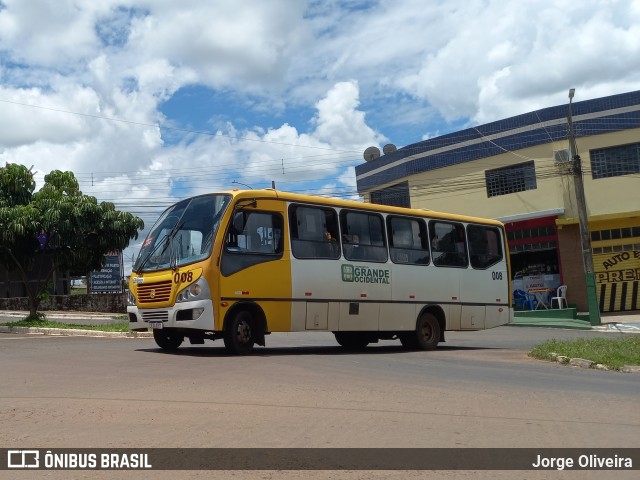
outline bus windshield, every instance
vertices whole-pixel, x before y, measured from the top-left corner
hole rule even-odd
[[[161,270],[169,268],[175,268],[207,258],[211,253],[214,239],[222,217],[231,199],[230,195],[219,195],[214,194],[190,198],[179,202],[165,210],[153,227],[144,242],[132,270],[137,273]]]

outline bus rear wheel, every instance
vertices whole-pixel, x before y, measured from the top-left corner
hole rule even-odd
[[[342,347],[353,350],[360,350],[365,348],[370,342],[369,338],[365,332],[334,332],[336,340]]]
[[[226,330],[224,337],[224,343],[227,350],[231,353],[237,355],[244,355],[248,354],[252,351],[256,337],[256,325],[252,316],[248,311],[240,311],[232,318]]]
[[[177,350],[183,341],[184,337],[177,334],[167,329],[154,329],[153,332],[154,339],[157,345],[162,349],[168,351],[173,351]]]
[[[440,340],[441,332],[440,325],[436,317],[430,313],[425,313],[417,320],[415,332],[405,332],[399,335],[402,345],[406,348],[414,350],[435,350]]]

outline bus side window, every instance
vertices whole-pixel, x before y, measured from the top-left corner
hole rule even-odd
[[[340,247],[337,239],[339,234],[337,216],[335,210],[328,208],[292,205],[289,211],[292,253],[296,258],[305,259],[336,259],[340,257]]]
[[[384,224],[381,216],[377,214],[357,211],[342,210],[340,214],[341,229],[343,234],[342,241],[344,255],[347,260],[378,262],[387,262],[388,256],[385,239]]]
[[[245,213],[242,211],[237,211],[234,216],[229,227],[225,244],[225,248],[230,251],[240,251],[240,237],[244,229],[245,219]],[[242,238],[243,244],[244,246],[244,238]]]
[[[464,225],[459,223],[436,221],[433,220],[429,222],[429,232],[431,240],[431,245],[433,262],[435,266],[458,267],[464,267],[468,266],[466,240]]]
[[[469,251],[471,264],[474,269],[486,269],[502,260],[503,256],[500,239],[500,232],[498,228],[494,227],[475,225],[468,225],[467,230],[469,241]]]
[[[387,226],[391,259],[394,263],[403,264],[423,265],[429,263],[430,258],[426,228],[424,221],[420,219],[415,219],[400,217],[393,217],[391,216],[387,218]]]
[[[235,215],[232,222],[229,226],[221,262],[221,272],[223,276],[228,276],[254,265],[276,260],[282,258],[283,248],[282,236],[283,226],[282,216],[277,213],[249,211],[238,211]]]
[[[279,215],[269,213],[255,212],[251,212],[248,216],[244,231],[247,241],[247,252],[252,253],[263,253],[274,254],[281,253],[282,249],[281,243],[273,240],[281,238],[281,220]]]

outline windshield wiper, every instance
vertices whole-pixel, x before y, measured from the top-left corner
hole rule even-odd
[[[176,249],[172,244],[170,249],[169,266],[170,269],[175,270],[177,269],[178,257],[178,252],[177,254]],[[180,235],[180,241],[179,246],[181,251],[182,252],[182,239],[182,235]],[[182,253],[181,253],[181,258],[183,258],[183,253]]]
[[[136,271],[137,275],[141,273],[143,269],[151,258],[156,252],[161,245],[163,248],[159,255],[163,255],[164,253],[170,245],[172,239],[183,226],[185,222],[180,223],[178,218],[178,220],[176,223],[168,233],[163,238],[164,241],[160,241],[147,256],[143,261]]]

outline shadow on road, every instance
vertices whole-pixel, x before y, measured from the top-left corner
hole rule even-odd
[[[256,357],[287,356],[318,355],[378,355],[401,354],[430,354],[437,355],[439,350],[445,352],[464,351],[488,351],[505,350],[501,348],[446,345],[439,346],[436,351],[410,351],[401,346],[390,345],[370,346],[364,349],[356,350],[351,350],[338,346],[314,346],[301,346],[279,347],[256,347],[250,355]],[[152,348],[136,349],[137,352],[182,356],[203,357],[234,357],[222,346],[218,347],[184,346],[172,352],[166,351],[159,348]]]

